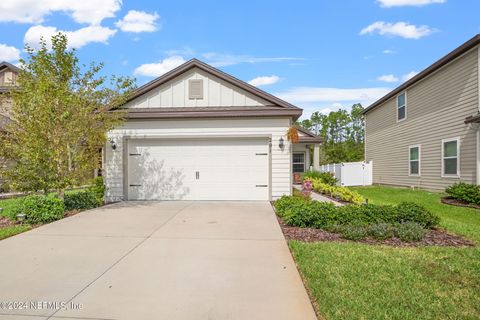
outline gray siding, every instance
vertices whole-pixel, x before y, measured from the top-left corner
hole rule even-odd
[[[391,99],[366,114],[366,142],[365,153],[366,161],[373,161],[373,182],[379,184],[410,186],[439,190],[459,180],[476,184],[476,143],[477,125],[468,125],[463,123],[466,117],[477,113],[479,109],[479,103],[478,62],[478,47],[453,61],[426,78],[407,88],[407,119],[397,123],[396,118],[396,98]],[[460,137],[460,178],[441,178],[441,161],[442,139]],[[421,177],[409,176],[408,157],[409,145],[421,144]]]

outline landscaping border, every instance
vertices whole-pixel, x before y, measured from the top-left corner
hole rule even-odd
[[[480,205],[478,205],[466,202],[466,201],[455,199],[451,197],[442,197],[441,199],[441,203],[454,206],[471,208],[476,209],[480,209]]]

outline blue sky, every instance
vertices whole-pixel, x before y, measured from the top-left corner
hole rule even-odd
[[[24,55],[23,49],[25,42],[35,46],[41,36],[47,37],[59,30],[66,31],[72,46],[77,48],[81,62],[104,62],[106,74],[135,76],[139,86],[194,56],[305,109],[306,117],[315,111],[327,112],[359,102],[366,106],[476,34],[480,32],[480,0],[405,0],[293,1],[271,0],[215,1],[209,0],[197,1],[43,0],[2,0],[0,4],[0,59],[16,63],[19,57]]]

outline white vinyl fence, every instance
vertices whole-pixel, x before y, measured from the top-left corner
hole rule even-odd
[[[339,185],[344,186],[363,186],[372,185],[372,161],[368,162],[357,162],[334,164],[329,164],[320,166],[320,171],[325,172],[331,172],[338,181]]]

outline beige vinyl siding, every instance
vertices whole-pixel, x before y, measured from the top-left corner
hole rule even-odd
[[[150,108],[173,107],[216,107],[223,106],[228,107],[235,106],[239,107],[250,106],[263,106],[271,104],[264,100],[211,74],[197,68],[195,68],[179,76],[143,95],[133,100],[125,105],[126,108]],[[203,80],[203,99],[190,99],[189,94],[189,80]]]
[[[285,194],[289,195],[291,191],[291,146],[284,135],[291,123],[289,118],[251,118],[247,119],[218,119],[160,120],[128,121],[120,128],[111,131],[108,135],[116,144],[116,150],[112,150],[110,143],[106,143],[104,163],[106,187],[106,197],[109,202],[124,200],[123,169],[124,137],[154,137],[158,138],[165,137],[195,136],[212,137],[260,136],[271,137],[272,141],[271,156],[271,196],[275,199]],[[283,136],[285,147],[282,151],[279,147],[279,140]]]
[[[476,139],[477,125],[468,125],[463,123],[466,117],[477,113],[479,108],[478,67],[479,55],[477,47],[407,89],[407,118],[400,122],[396,122],[396,96],[366,114],[366,161],[373,161],[373,183],[406,186],[413,186],[440,190],[457,181],[476,183]],[[442,158],[442,139],[460,137],[460,178],[441,178]],[[410,145],[421,145],[421,173],[419,177],[409,176],[408,158]]]

